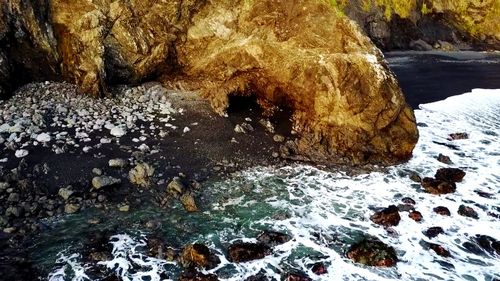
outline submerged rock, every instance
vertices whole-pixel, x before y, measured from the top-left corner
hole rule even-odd
[[[318,275],[322,275],[328,273],[327,267],[326,266],[323,262],[319,262],[312,265],[311,270],[314,274]]]
[[[439,235],[444,233],[444,231],[442,227],[431,227],[424,231],[424,235],[430,238],[433,238]]]
[[[438,161],[443,163],[445,164],[449,164],[449,165],[453,164],[453,163],[450,158],[451,157],[446,156],[442,154],[439,154],[437,158]]]
[[[347,252],[347,257],[355,262],[370,266],[387,267],[395,266],[398,260],[395,250],[391,247],[380,241],[375,239],[365,239],[351,246]]]
[[[447,207],[442,206],[438,206],[433,209],[434,212],[440,215],[446,216],[450,216],[451,214],[451,213]]]
[[[272,231],[264,231],[264,232],[260,234],[257,238],[258,241],[270,247],[274,247],[274,246],[283,244],[289,241],[290,241],[291,237],[288,235],[283,233]]]
[[[232,262],[240,263],[241,262],[246,262],[258,259],[261,259],[268,255],[272,254],[271,248],[263,244],[259,243],[253,243],[237,242],[228,247],[228,259]]]
[[[469,135],[467,133],[463,132],[459,133],[453,133],[449,135],[449,139],[452,140],[461,140],[468,139],[469,137]]]
[[[183,206],[186,211],[191,212],[196,212],[199,210],[196,204],[196,202],[193,195],[189,192],[185,192],[187,193],[182,194],[179,199]]]
[[[452,193],[456,191],[456,185],[454,182],[450,182],[436,179],[432,178],[424,178],[421,183],[424,188],[426,192],[437,195]]]
[[[174,177],[172,181],[167,185],[167,193],[175,198],[180,198],[180,197],[186,190],[186,188],[182,182],[179,177]]]
[[[418,222],[422,221],[422,217],[423,218],[421,213],[417,211],[412,211],[409,213],[409,217],[415,221]]]
[[[431,243],[429,243],[429,248],[434,251],[434,252],[440,256],[445,257],[450,257],[451,255],[449,251],[442,246],[437,244]]]
[[[181,281],[217,281],[219,280],[216,274],[206,274],[193,270],[188,270],[184,272],[183,272],[179,278],[178,280]]]
[[[460,205],[458,210],[458,214],[462,216],[468,217],[476,219],[479,219],[478,213],[471,207],[463,205]]]
[[[283,280],[286,281],[311,281],[313,280],[306,275],[307,274],[301,273],[286,273]]]
[[[374,222],[374,223],[388,227],[389,226],[397,226],[399,223],[400,219],[401,219],[398,211],[398,207],[392,205],[374,214],[369,218]]]
[[[435,175],[435,179],[438,180],[457,183],[455,182],[461,182],[463,178],[464,178],[466,174],[463,170],[456,168],[442,168],[437,171]]]

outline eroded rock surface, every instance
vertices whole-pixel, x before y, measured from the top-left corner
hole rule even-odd
[[[281,109],[291,110],[293,127],[298,134],[297,140],[287,142],[287,157],[324,163],[347,162],[377,162],[392,163],[408,159],[418,138],[418,134],[413,113],[406,103],[394,76],[388,69],[381,54],[359,28],[325,1],[310,0],[289,2],[265,1],[194,0],[184,1],[75,1],[47,0],[34,4],[29,0],[9,0],[0,6],[0,40],[9,43],[0,49],[0,59],[3,51],[11,62],[0,62],[0,88],[6,88],[4,81],[12,81],[13,74],[25,70],[27,79],[63,79],[78,85],[83,92],[94,95],[107,93],[108,85],[119,83],[134,83],[160,76],[165,83],[177,83],[200,91],[221,115],[229,108],[229,95],[254,95],[269,116]],[[22,36],[14,36],[15,30],[23,30]]]

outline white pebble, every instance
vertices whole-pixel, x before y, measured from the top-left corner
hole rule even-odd
[[[51,138],[52,137],[48,134],[46,133],[43,133],[39,134],[36,138],[37,141],[43,143],[50,142]]]
[[[110,134],[116,137],[120,137],[126,134],[126,132],[123,128],[119,126],[116,126],[111,129]]]
[[[15,155],[18,158],[22,158],[28,155],[28,151],[23,149],[18,149],[20,150],[16,150]]]

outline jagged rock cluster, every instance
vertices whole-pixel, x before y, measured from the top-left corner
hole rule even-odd
[[[224,114],[229,105],[229,95],[255,95],[268,115],[285,108],[292,112],[293,130],[299,134],[297,140],[287,144],[282,153],[287,156],[296,154],[299,159],[325,163],[344,162],[380,162],[391,163],[408,159],[418,138],[418,134],[412,110],[408,107],[393,75],[384,63],[382,55],[357,26],[324,1],[313,0],[285,2],[267,1],[192,0],[188,1],[72,1],[48,0],[38,3],[28,0],[11,0],[0,3],[0,82],[3,89],[32,80],[62,78],[78,85],[83,92],[94,95],[107,92],[108,85],[120,83],[134,83],[161,76],[164,82],[175,81],[199,90],[211,103],[217,112]]]

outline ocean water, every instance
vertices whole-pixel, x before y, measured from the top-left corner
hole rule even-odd
[[[258,167],[238,173],[226,181],[213,183],[207,187],[202,199],[203,212],[190,215],[179,209],[164,213],[160,210],[148,209],[136,214],[128,214],[130,220],[139,220],[154,216],[162,221],[160,230],[166,243],[178,248],[185,243],[201,242],[206,244],[220,256],[221,264],[208,272],[217,274],[221,280],[243,280],[258,273],[263,273],[271,280],[282,280],[283,272],[300,271],[314,280],[497,280],[500,276],[500,256],[489,252],[471,250],[463,244],[472,241],[476,235],[488,235],[500,241],[500,94],[500,90],[475,89],[469,93],[451,97],[441,101],[421,105],[415,112],[420,129],[420,139],[410,162],[389,168],[386,172],[375,172],[353,177],[341,172],[331,173],[306,165],[297,165],[280,168]],[[38,251],[38,255],[43,257],[50,272],[46,280],[91,280],[88,273],[96,268],[107,268],[124,280],[176,280],[182,269],[176,263],[147,256],[144,251],[149,231],[131,222],[129,229],[121,229],[111,235],[109,242],[113,249],[112,260],[86,265],[70,237],[59,245],[60,252],[48,248]],[[245,263],[230,263],[225,256],[228,245],[235,241],[254,241],[261,230],[274,230],[289,234],[293,238],[288,242],[273,248],[273,254],[263,259]],[[349,246],[367,236],[375,237],[395,248],[399,261],[394,268],[376,268],[355,264],[344,256]],[[421,177],[432,176],[441,167],[459,167],[467,173],[454,194],[440,195],[426,194],[421,186],[408,178],[409,172],[417,172]],[[408,217],[408,212],[400,212],[401,218],[399,225],[388,230],[371,222],[369,218],[377,209],[402,203],[404,196],[416,200],[415,209],[423,214],[422,222],[416,222]],[[451,253],[451,257],[441,257],[425,246],[426,241],[441,245]],[[460,205],[470,206],[478,212],[478,219],[460,216],[457,212]],[[324,262],[329,273],[319,276],[310,271],[311,265],[319,261]],[[435,225],[444,228],[444,233],[434,238],[427,238],[422,232]],[[54,228],[64,233],[75,227],[70,216]],[[452,212],[450,217],[441,216],[433,212],[433,207],[445,206]],[[449,140],[449,133],[466,132],[470,138],[461,140]],[[447,165],[435,160],[439,153],[449,156],[454,164]],[[491,194],[490,198],[479,196],[478,191]],[[74,220],[82,218],[75,215]]]

